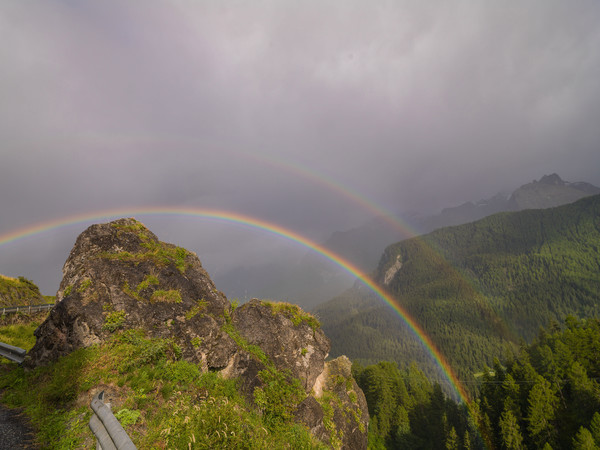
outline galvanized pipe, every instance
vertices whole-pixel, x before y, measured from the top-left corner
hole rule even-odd
[[[135,446],[119,422],[115,417],[107,405],[103,401],[104,390],[92,398],[91,407],[95,414],[91,417],[89,425],[96,436],[98,442],[101,446],[102,450],[114,449],[119,450],[136,450]]]

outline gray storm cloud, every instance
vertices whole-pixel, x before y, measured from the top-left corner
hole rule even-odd
[[[600,5],[597,1],[458,2],[380,1],[237,2],[179,1],[33,1],[5,0],[0,5],[0,129],[1,142],[0,189],[2,200],[0,234],[63,216],[127,206],[171,205],[232,210],[272,221],[318,240],[368,220],[371,214],[349,198],[304,175],[267,163],[274,158],[307,169],[394,211],[430,211],[512,189],[546,173],[558,172],[565,180],[600,183],[600,130],[597,124],[600,113]],[[286,254],[291,250],[251,231],[232,231],[236,236],[227,238],[218,226],[155,223],[166,238],[206,252],[206,265],[227,270],[238,264],[265,263],[271,255]],[[46,244],[20,251],[17,242],[0,248],[0,273],[30,276],[48,292],[58,287],[60,267],[47,276],[44,260],[61,265],[78,230],[70,229]],[[35,263],[27,254],[39,250]]]

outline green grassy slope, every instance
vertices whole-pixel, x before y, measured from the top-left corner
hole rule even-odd
[[[5,306],[12,306],[31,305],[48,303],[47,299],[42,296],[37,286],[31,281],[23,277],[15,278],[0,275],[0,307]]]
[[[110,340],[103,344],[77,350],[44,367],[28,370],[6,360],[0,360],[0,401],[6,405],[23,409],[36,431],[37,442],[41,448],[63,449],[95,447],[94,437],[88,426],[92,412],[90,405],[92,395],[104,389],[115,415],[138,448],[246,448],[250,449],[289,448],[308,449],[329,447],[310,435],[307,427],[293,422],[289,409],[296,406],[290,404],[289,399],[292,388],[276,379],[271,381],[262,398],[261,407],[253,406],[240,392],[237,379],[223,379],[217,372],[202,372],[197,365],[181,359],[181,350],[172,339],[148,338],[143,330],[116,331]],[[29,349],[33,344],[33,331],[39,321],[17,325],[0,326],[0,338]]]

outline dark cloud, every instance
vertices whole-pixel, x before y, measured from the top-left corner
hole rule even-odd
[[[315,177],[321,176],[392,210],[433,210],[509,190],[553,171],[570,181],[585,180],[599,185],[600,99],[600,5],[597,1],[459,2],[379,1],[237,2],[147,1],[142,8],[137,2],[112,0],[96,2],[6,0],[0,6],[0,110],[2,215],[0,234],[38,222],[91,211],[133,206],[166,205],[229,209],[278,223],[321,241],[333,231],[354,227],[373,214]],[[265,263],[273,255],[288,255],[288,249],[255,231],[235,230],[176,221],[156,223],[169,240],[206,250],[203,259],[220,271],[238,264]],[[0,249],[0,273],[16,274],[33,266],[27,253],[20,256],[15,243]],[[48,292],[56,288],[59,280],[40,267],[26,272]],[[43,250],[55,260],[64,248]],[[68,247],[72,238],[63,236],[52,240]],[[294,164],[306,171],[293,171]]]

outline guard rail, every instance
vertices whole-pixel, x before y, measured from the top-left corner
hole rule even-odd
[[[27,352],[26,350],[21,348],[17,347],[1,342],[0,343],[0,355],[12,361],[16,362],[20,364],[22,363]]]
[[[51,309],[55,304],[43,304],[41,305],[34,305],[16,306],[0,307],[0,315],[12,314],[19,312],[37,312]]]

